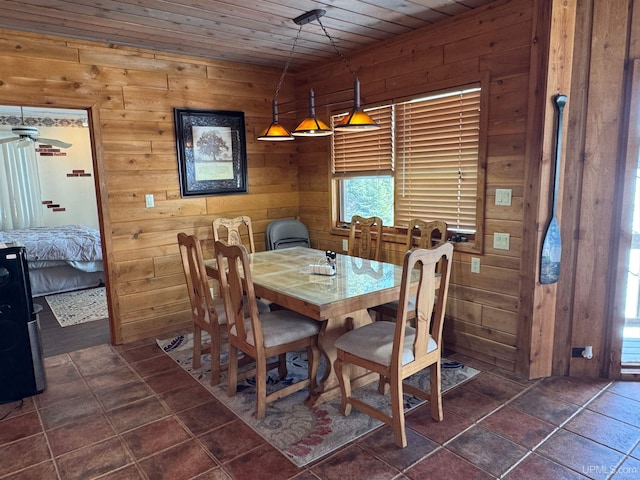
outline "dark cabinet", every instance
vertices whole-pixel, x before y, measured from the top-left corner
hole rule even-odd
[[[0,248],[0,403],[14,401],[42,392],[46,385],[46,381],[38,315],[34,310],[27,267],[25,247],[16,247]]]

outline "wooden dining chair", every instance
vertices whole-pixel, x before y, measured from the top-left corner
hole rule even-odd
[[[447,230],[448,226],[446,222],[441,220],[426,221],[414,218],[409,221],[405,248],[408,250],[414,247],[421,248],[430,249],[446,243],[447,239]],[[435,236],[435,232],[438,232],[439,236]]]
[[[240,216],[233,218],[224,218],[222,217],[214,219],[212,223],[214,237],[214,241],[221,240],[220,233],[226,231],[225,241],[231,245],[243,245],[242,238],[243,232],[248,237],[249,245],[249,253],[255,253],[255,246],[251,218],[248,216]],[[260,313],[265,313],[278,307],[270,302],[258,298],[257,300]]]
[[[255,293],[247,250],[243,245],[229,245],[226,241],[215,241],[215,249],[221,280],[221,286],[225,301],[228,323],[229,350],[228,385],[228,396],[234,396],[237,389],[238,349],[256,361],[256,419],[265,417],[266,404],[307,387],[311,395],[316,387],[316,378],[319,360],[318,337],[322,324],[313,319],[289,310],[281,310],[260,314],[255,299]],[[268,366],[267,359],[276,356],[281,358],[279,374],[282,379],[287,376],[286,363],[281,360],[287,357],[285,353],[305,349],[308,357],[308,377],[267,395],[266,387]],[[243,308],[245,301],[248,305],[248,316]]]
[[[213,227],[214,240],[216,241],[221,239],[220,234],[222,228],[226,229],[226,242],[232,245],[243,245],[242,236],[243,234],[248,237],[250,253],[255,253],[255,246],[251,218],[248,216],[239,216],[234,218],[217,218],[212,221]]]
[[[406,252],[414,247],[428,249],[437,247],[447,242],[446,234],[448,226],[446,222],[440,220],[426,221],[419,219],[411,219],[408,225],[405,246]],[[395,319],[397,314],[399,300],[393,300],[393,301],[371,308],[376,314],[376,320],[380,321],[386,318]],[[413,294],[409,300],[409,307],[408,314],[410,320],[415,318],[415,297]],[[437,231],[439,236],[434,235]]]
[[[353,215],[351,220],[348,244],[348,255],[379,261],[381,256],[382,248],[382,235],[383,223],[380,217],[375,216],[366,218],[357,215]],[[360,231],[360,235],[356,236],[357,229]],[[375,233],[375,240],[372,239]]]
[[[353,407],[393,427],[395,445],[403,448],[407,445],[403,404],[403,391],[430,401],[432,419],[439,421],[443,419],[441,390],[441,372],[442,334],[454,245],[448,243],[434,249],[414,249],[407,252],[404,259],[400,297],[400,306],[395,322],[374,322],[347,332],[336,340],[337,357],[333,365],[339,380],[342,397],[339,411],[348,416]],[[350,363],[380,374],[379,392],[384,392],[384,383],[390,384],[391,410],[390,415],[353,396],[351,390]],[[408,325],[408,304],[412,279],[412,271],[416,266],[420,275],[417,294],[417,315],[415,328]],[[428,392],[403,382],[408,377],[426,368],[430,368],[430,387]],[[440,263],[442,268],[437,301],[435,296],[436,284],[436,266]]]
[[[209,351],[211,355],[211,385],[217,385],[220,381],[220,374],[223,367],[221,363],[220,356],[222,337],[226,330],[226,313],[223,298],[219,297],[214,300],[210,287],[207,274],[205,269],[200,241],[195,235],[188,235],[181,232],[177,236],[190,302],[193,328],[193,369],[201,368],[201,356]],[[203,330],[209,333],[211,341],[203,344],[202,335]]]

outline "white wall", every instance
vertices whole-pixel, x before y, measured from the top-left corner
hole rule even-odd
[[[42,197],[43,200],[50,200],[62,207],[66,211],[55,211],[45,207],[44,217],[46,226],[54,226],[70,224],[79,224],[99,229],[90,138],[89,127],[39,127],[39,136],[43,138],[52,138],[73,144],[67,149],[58,149],[65,155],[53,156],[46,156],[40,153],[38,159]],[[66,176],[75,170],[82,170],[91,176]]]
[[[28,108],[21,109],[15,106],[0,106],[0,138],[15,136],[11,131],[12,126],[22,123],[30,124],[30,118],[37,119],[38,137],[60,140],[73,145],[65,149],[53,146],[60,151],[59,155],[46,155],[42,152],[36,152],[43,201],[51,201],[61,206],[65,211],[56,211],[43,205],[45,226],[56,226],[70,224],[79,224],[97,229],[99,228],[89,127],[78,124],[87,125],[87,111]],[[75,170],[82,170],[89,176],[67,176]],[[34,145],[38,150],[41,141]],[[44,126],[52,124],[56,126]]]

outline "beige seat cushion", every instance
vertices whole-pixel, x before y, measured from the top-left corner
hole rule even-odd
[[[320,329],[320,322],[289,310],[277,310],[279,311],[261,314],[260,319],[266,348],[295,341],[318,334]],[[254,339],[250,320],[246,318],[245,325],[247,332],[247,343],[254,345]],[[229,333],[236,335],[236,329],[234,325]]]
[[[384,365],[390,365],[396,323],[392,322],[375,322],[350,331],[337,338],[335,344],[336,348],[368,360]],[[407,325],[405,332],[404,346],[402,354],[402,364],[404,365],[414,360],[413,345],[415,334],[415,329]],[[430,335],[427,348],[428,352],[435,350],[438,345]]]

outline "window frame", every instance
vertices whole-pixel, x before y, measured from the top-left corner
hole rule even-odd
[[[449,82],[420,93],[405,96],[378,103],[364,108],[366,110],[386,105],[391,105],[437,94],[463,89],[473,84],[480,85],[480,108],[477,169],[475,234],[467,236],[467,241],[455,243],[457,251],[482,254],[484,250],[484,234],[486,191],[486,176],[487,154],[489,79],[487,74],[482,76]],[[339,220],[340,210],[340,182],[347,177],[365,175],[354,175],[334,174],[332,170],[332,159],[333,139],[329,154],[330,203],[331,221],[330,229],[332,234],[343,235],[348,231],[349,224]],[[404,244],[407,232],[406,227],[396,226],[385,226],[383,232],[386,241]],[[337,111],[332,114],[334,115],[341,113]],[[396,173],[394,165],[393,177]]]

